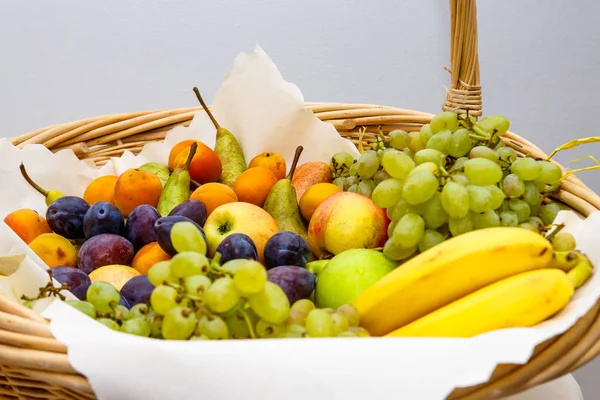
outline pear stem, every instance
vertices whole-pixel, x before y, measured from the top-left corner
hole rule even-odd
[[[198,100],[209,117],[217,130],[221,129],[221,128],[206,104],[203,99],[197,87],[194,87],[193,90]]]
[[[196,142],[195,142],[191,145],[190,150],[188,157],[184,166],[184,170],[188,170],[191,162],[193,158],[196,153],[197,149],[198,146]]]
[[[47,191],[34,182],[30,177],[26,171],[25,167],[22,162],[20,165],[20,170],[22,175],[27,182],[36,190],[45,197],[49,196],[48,195],[48,191]]]
[[[303,146],[298,146],[296,149],[295,155],[292,164],[287,178],[291,180],[295,171],[301,154],[303,150]]]

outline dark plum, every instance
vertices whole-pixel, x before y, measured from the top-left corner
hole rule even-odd
[[[79,269],[74,267],[64,266],[58,266],[50,269],[53,278],[57,280],[58,282],[69,286],[69,291],[80,300],[85,300],[86,296],[87,290],[91,284],[91,281],[88,275]]]
[[[275,234],[265,243],[264,252],[265,266],[268,269],[283,265],[293,265],[301,267],[305,266],[311,254],[310,249],[306,241],[299,235],[293,232],[283,231]]]
[[[100,267],[107,265],[119,264],[120,265],[130,265],[134,255],[134,249],[132,244],[126,239],[118,235],[106,233],[94,236],[85,242],[80,249],[78,256],[78,268],[88,274]]]
[[[172,228],[175,223],[185,221],[193,223],[198,229],[201,233],[207,243],[206,237],[204,232],[202,228],[196,223],[190,219],[186,217],[182,216],[166,216],[168,217],[163,217],[157,220],[154,225],[154,229],[156,234],[156,240],[164,252],[172,256],[176,255],[177,253],[172,244],[170,235]]]
[[[286,265],[284,266],[277,266],[267,271],[267,279],[281,287],[286,294],[291,305],[292,304],[301,299],[305,299],[309,297],[315,288],[316,282],[316,278],[313,273],[304,268],[292,265]]]
[[[133,306],[131,305],[130,305],[128,301],[123,295],[124,294],[120,294],[120,302],[119,304],[129,309]]]
[[[202,227],[205,223],[207,219],[207,210],[205,205],[202,201],[196,200],[186,200],[175,207],[169,214],[169,216],[182,216],[186,217],[190,219]]]
[[[141,303],[144,304],[148,303],[149,299],[154,287],[150,282],[146,275],[140,275],[132,278],[124,284],[120,291],[121,295],[126,299],[131,307]]]
[[[220,263],[222,265],[226,262],[235,259],[247,259],[258,260],[257,249],[252,239],[248,236],[242,233],[235,233],[225,237],[216,249],[216,252],[221,254]]]
[[[68,239],[81,239],[85,238],[84,229],[84,218],[86,213],[90,207],[89,204],[79,197],[71,196],[66,196],[56,199],[48,208],[46,214],[46,219],[51,229],[56,233]]]
[[[145,204],[137,207],[133,210],[127,219],[126,226],[126,236],[133,245],[135,250],[137,251],[146,244],[156,241],[156,236],[154,228],[154,224],[160,217],[160,215],[154,207]]]
[[[103,233],[110,233],[119,235],[123,235],[125,228],[125,223],[124,218],[120,211],[111,203],[101,201],[93,204],[87,211],[84,217],[84,223],[83,227],[86,240],[87,239]]]

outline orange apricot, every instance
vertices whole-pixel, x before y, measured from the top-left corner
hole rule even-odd
[[[133,259],[131,266],[140,273],[144,275],[147,275],[149,269],[155,264],[162,261],[166,261],[171,259],[171,256],[164,252],[158,243],[159,242],[154,241],[146,244],[139,250]]]
[[[45,233],[53,233],[45,218],[41,216],[34,210],[25,208],[23,209],[16,210],[8,214],[4,219],[4,221],[27,245],[38,236]]]
[[[102,201],[114,204],[114,195],[115,187],[118,177],[113,175],[108,175],[99,177],[91,181],[87,187],[84,193],[83,198],[88,204],[92,205],[97,202]]]
[[[233,190],[235,191],[239,201],[250,203],[260,207],[263,207],[265,201],[271,189],[278,180],[274,173],[270,169],[263,167],[254,167],[246,170],[238,177],[234,184]]]
[[[189,166],[189,172],[191,179],[201,184],[212,182],[216,182],[220,179],[222,171],[222,164],[217,154],[207,146],[201,142],[196,142],[198,145],[196,152]],[[183,168],[185,165],[189,156],[190,149],[191,144],[176,155],[174,162],[174,168]]]
[[[265,167],[271,170],[275,175],[279,179],[283,179],[286,175],[286,163],[284,158],[280,154],[272,152],[265,152],[258,155],[252,159],[248,165],[248,168],[259,167],[257,166]]]
[[[296,169],[292,178],[292,185],[295,187],[298,203],[302,196],[308,188],[317,183],[331,183],[333,180],[333,175],[329,164],[319,161],[312,161],[299,165]]]
[[[238,197],[232,188],[224,184],[212,182],[214,183],[207,183],[197,188],[190,196],[190,200],[197,200],[201,201],[205,204],[207,211],[207,215],[211,214],[213,210],[219,206],[224,204],[238,201]]]
[[[77,251],[72,243],[67,239],[55,233],[44,233],[35,238],[28,246],[51,268],[58,266],[66,266],[75,267],[77,262]]]
[[[175,160],[181,151],[187,148],[191,147],[191,146],[194,142],[198,143],[198,146],[200,146],[201,142],[194,140],[184,140],[174,145],[169,154],[168,166],[171,171],[174,171],[175,167]]]
[[[136,169],[129,169],[122,173],[119,177],[116,183],[114,193],[114,204],[126,218],[138,205],[147,204],[156,207],[158,203],[163,187],[159,178],[154,174],[147,171]]]
[[[299,206],[302,216],[309,222],[317,207],[327,198],[334,194],[343,191],[338,186],[332,183],[318,183],[309,187],[300,199]]]

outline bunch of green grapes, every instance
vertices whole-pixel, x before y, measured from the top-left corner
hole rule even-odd
[[[561,168],[551,162],[518,156],[512,148],[506,147],[501,138],[509,129],[509,121],[503,116],[489,116],[477,122],[472,118],[452,112],[440,112],[418,131],[409,133],[399,130],[391,131],[383,147],[378,140],[376,147],[364,152],[355,161],[348,153],[336,153],[333,158],[349,167],[343,170],[334,170],[337,178],[333,181],[344,190],[356,192],[371,197],[376,205],[385,209],[390,220],[388,239],[382,251],[388,258],[399,261],[426,250],[447,239],[473,230],[499,226],[516,226],[542,233],[553,221],[562,208],[560,204],[548,201],[547,195],[558,190],[563,176]]]

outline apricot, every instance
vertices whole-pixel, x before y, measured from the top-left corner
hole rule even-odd
[[[333,175],[329,164],[318,161],[311,161],[298,166],[295,171],[292,178],[292,185],[295,187],[298,203],[308,188],[318,183],[331,183],[333,180]]]
[[[45,233],[38,236],[29,243],[29,247],[51,268],[58,266],[64,266],[75,267],[77,262],[77,251],[73,244],[67,239],[55,233]]]
[[[279,179],[283,179],[286,175],[286,163],[284,158],[280,154],[272,152],[265,152],[258,155],[252,159],[248,165],[248,168],[251,168],[260,166],[265,167],[271,170],[275,175]]]
[[[310,186],[300,199],[299,206],[302,216],[309,222],[316,208],[327,198],[334,194],[343,191],[338,186],[332,183],[320,183]]]
[[[191,147],[191,146],[195,141],[200,147],[201,142],[194,140],[184,140],[174,145],[169,154],[168,166],[171,171],[174,171],[175,167],[175,159],[181,151],[187,148]]]
[[[125,218],[139,205],[146,204],[156,207],[158,203],[163,187],[159,178],[154,174],[147,171],[136,169],[128,169],[119,176],[116,183],[114,193],[114,204]]]
[[[23,209],[16,210],[8,214],[4,219],[4,221],[27,245],[38,236],[45,233],[53,233],[45,218],[41,216],[34,210],[25,208]]]
[[[202,185],[195,190],[190,196],[190,200],[197,200],[201,201],[205,204],[207,211],[207,215],[210,215],[214,209],[221,205],[238,201],[238,197],[232,188],[224,184],[214,182]]]
[[[237,196],[239,201],[250,203],[262,208],[271,189],[278,180],[274,173],[270,169],[263,167],[254,167],[246,170],[235,181],[233,189]]]
[[[138,251],[133,259],[131,266],[140,273],[144,275],[147,275],[148,270],[155,264],[161,261],[166,261],[171,259],[171,256],[164,252],[158,243],[159,242],[154,241],[149,243],[145,245]]]
[[[198,146],[195,154],[189,166],[189,172],[191,179],[201,184],[218,181],[220,179],[222,171],[222,164],[217,154],[210,148],[203,143],[197,141]],[[174,162],[174,168],[181,168],[185,166],[189,155],[191,143],[190,146],[186,147],[176,155]]]
[[[107,265],[99,268],[90,273],[89,276],[92,283],[101,281],[112,284],[119,292],[125,283],[135,276],[141,275],[138,271],[131,267],[124,265],[112,264],[114,265]]]
[[[115,187],[118,177],[113,175],[108,175],[99,177],[90,182],[84,193],[83,198],[90,206],[97,202],[102,201],[114,204],[114,195]]]

